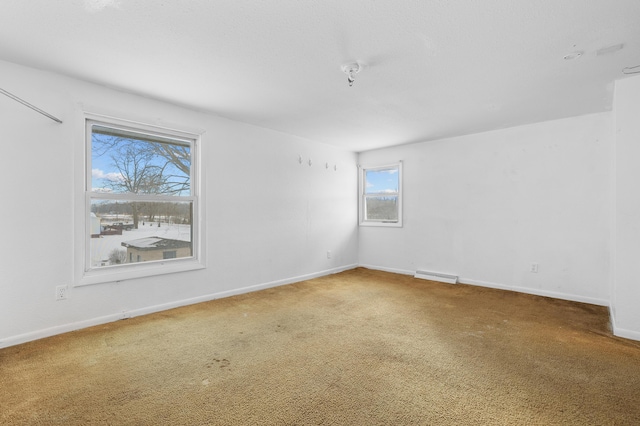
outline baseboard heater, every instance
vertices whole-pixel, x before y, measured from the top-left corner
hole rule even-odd
[[[435,281],[448,283],[452,284],[456,284],[458,280],[458,276],[454,275],[434,272],[426,271],[419,271],[419,270],[415,272],[414,278],[416,278]]]

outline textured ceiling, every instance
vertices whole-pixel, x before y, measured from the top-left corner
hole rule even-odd
[[[640,0],[322,0],[172,0],[1,0],[0,5],[0,59],[56,72],[355,151],[471,133],[611,109],[613,81],[624,77],[623,68],[640,65]],[[351,88],[340,66],[357,60],[364,66]],[[575,60],[564,60],[564,56],[578,50],[584,54]],[[623,43],[621,50],[608,48]],[[0,77],[0,87],[7,87]]]

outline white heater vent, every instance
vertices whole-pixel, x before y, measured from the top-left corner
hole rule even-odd
[[[429,280],[448,283],[453,284],[457,283],[458,279],[458,276],[454,275],[435,272],[425,271],[416,271],[414,277],[416,278]]]

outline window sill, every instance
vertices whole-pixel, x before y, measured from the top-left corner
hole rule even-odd
[[[114,282],[118,282],[128,280],[162,275],[201,269],[205,269],[205,265],[194,259],[179,261],[161,261],[147,262],[140,264],[130,265],[132,266],[125,265],[112,268],[106,267],[103,269],[86,271],[75,286],[82,286]]]
[[[371,221],[361,221],[358,225],[365,227],[390,227],[401,228],[402,226],[402,222],[385,222],[379,221],[381,222]]]

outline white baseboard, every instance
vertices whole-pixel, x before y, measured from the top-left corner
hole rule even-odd
[[[496,283],[472,279],[470,278],[458,277],[458,283],[505,290],[554,298],[592,304],[602,306],[610,306],[609,300],[597,298],[588,297],[566,293],[557,292],[518,286],[512,286]],[[411,271],[365,264],[358,265],[364,268],[406,275],[414,275],[415,271]]]
[[[366,264],[359,264],[358,267],[360,267],[368,269],[376,270],[393,273],[405,275],[409,275],[413,276],[415,273],[415,271],[404,270],[384,267]]]
[[[618,328],[617,327],[613,327],[613,334],[618,337],[629,339],[631,340],[640,341],[640,332],[636,331]]]
[[[98,325],[105,324],[130,317],[126,313],[121,312],[113,314],[89,319],[61,325],[35,331],[8,337],[0,340],[0,349],[48,337]]]
[[[112,314],[48,328],[0,339],[0,349],[52,336],[125,319],[167,310],[175,308],[232,296],[298,282],[333,274],[357,268],[358,264],[352,264],[303,275],[245,287],[221,292],[203,295],[193,298],[179,300],[163,304],[146,307]]]
[[[609,300],[584,296],[576,295],[572,294],[532,288],[516,286],[510,286],[489,282],[470,279],[459,277],[459,283],[506,290],[529,294],[566,300],[608,307],[610,304]]]
[[[308,274],[259,284],[226,291],[203,295],[193,298],[181,300],[134,310],[127,312],[129,318],[167,310],[175,308],[209,301],[262,290],[270,288],[303,281],[337,273],[356,268],[357,264],[353,264]]]
[[[638,331],[630,330],[618,327],[616,323],[615,316],[611,310],[610,316],[610,320],[613,334],[618,337],[639,341],[640,341],[640,332]]]

